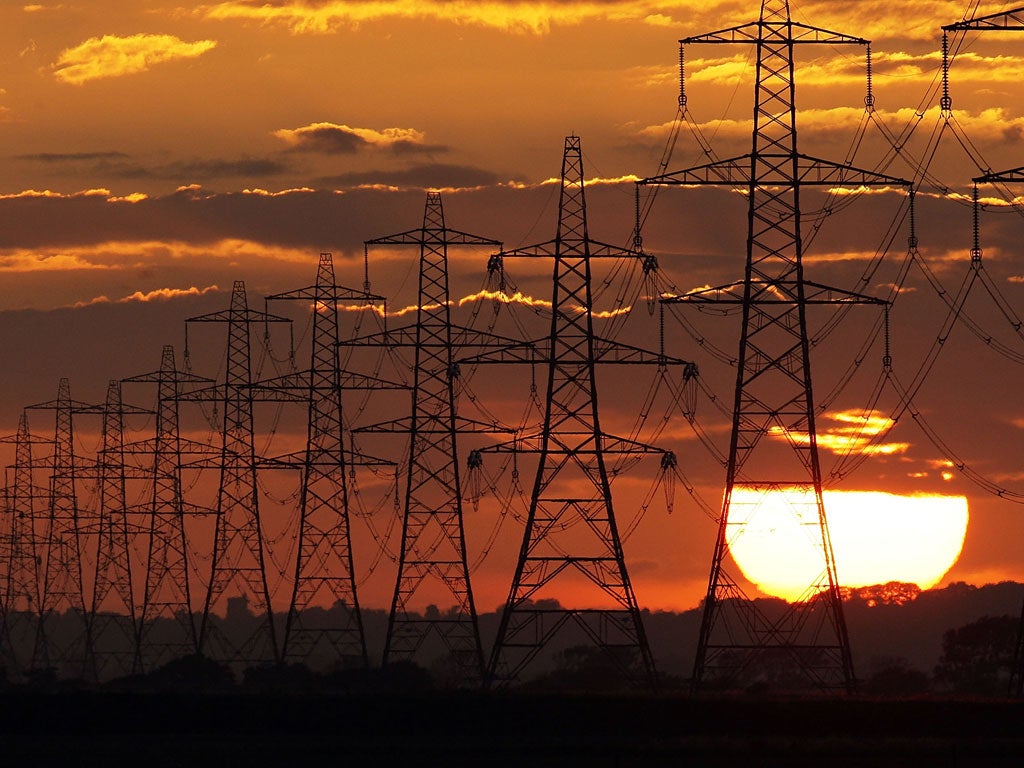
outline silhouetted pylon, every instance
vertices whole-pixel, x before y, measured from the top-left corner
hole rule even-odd
[[[198,653],[199,646],[190,578],[192,553],[189,544],[186,520],[191,515],[207,513],[185,503],[182,490],[183,453],[210,456],[215,448],[183,440],[180,432],[179,401],[185,390],[211,383],[210,379],[177,370],[173,346],[165,345],[162,349],[159,371],[125,378],[122,383],[149,383],[157,385],[157,399],[155,433],[153,439],[127,447],[132,454],[144,454],[151,458],[149,477],[151,485],[149,498],[144,505],[148,522],[144,536],[145,565],[141,602],[137,614],[137,658],[134,665],[136,671],[141,672],[164,663],[170,659]]]
[[[301,467],[302,477],[299,504],[298,550],[295,565],[295,576],[281,644],[283,660],[305,660],[325,643],[333,653],[335,662],[347,666],[366,666],[368,661],[361,614],[358,602],[351,541],[342,402],[342,389],[400,388],[382,380],[340,372],[338,361],[339,325],[338,316],[339,302],[384,301],[382,296],[336,285],[331,253],[321,253],[315,285],[266,297],[266,301],[293,300],[308,302],[313,318],[311,359],[308,371],[260,383],[260,388],[302,392],[308,404],[308,425],[306,447],[301,456],[275,458],[268,465]],[[332,603],[330,612],[319,618],[310,618],[308,608],[325,599]],[[353,458],[359,464],[364,457]]]
[[[80,478],[95,479],[98,489],[95,512],[91,516],[91,524],[81,530],[83,556],[93,567],[91,595],[87,603],[85,650],[85,671],[92,678],[99,679],[131,672],[138,654],[136,626],[137,604],[134,583],[141,575],[141,566],[134,555],[139,538],[137,515],[130,515],[126,499],[126,480],[146,477],[139,470],[125,466],[124,420],[125,414],[150,414],[146,410],[126,407],[122,402],[120,381],[110,380],[104,405],[77,411],[102,414],[102,448],[94,467],[78,473]]]
[[[40,600],[40,583],[37,565],[37,548],[41,543],[37,538],[35,528],[39,514],[37,499],[41,494],[34,484],[33,439],[29,430],[27,413],[22,410],[16,435],[13,439],[15,447],[15,463],[10,469],[13,475],[5,485],[5,529],[8,533],[5,539],[2,555],[5,566],[3,589],[3,623],[1,628],[0,650],[12,676],[23,672],[28,661],[24,654],[32,648],[37,617],[36,607]],[[11,442],[11,438],[4,438],[3,442]]]
[[[491,259],[491,269],[501,268],[505,256],[545,257],[554,259],[551,329],[548,338],[467,359],[474,363],[546,363],[547,379],[544,419],[540,433],[481,451],[528,451],[540,454],[521,550],[490,661],[489,676],[492,685],[511,683],[566,624],[573,624],[631,684],[654,687],[656,672],[629,574],[615,517],[607,459],[608,455],[666,453],[655,447],[604,432],[600,426],[595,368],[597,363],[683,365],[693,364],[594,335],[591,258],[643,259],[645,254],[592,240],[589,235],[580,137],[572,135],[564,139],[557,232],[553,241],[500,253]],[[570,601],[582,607],[564,607]]]
[[[499,241],[447,228],[440,192],[427,192],[422,228],[370,240],[365,245],[412,245],[420,248],[417,318],[415,324],[344,343],[353,345],[413,349],[414,356],[411,416],[360,428],[359,431],[409,433],[409,450],[399,567],[385,643],[384,663],[414,659],[428,637],[434,633],[444,642],[465,684],[480,684],[483,678],[483,654],[466,553],[461,482],[457,435],[475,429],[496,430],[493,424],[485,425],[456,415],[455,386],[459,372],[452,352],[487,335],[452,325],[448,272],[448,248],[453,245],[501,247]],[[424,615],[417,610],[416,600],[435,589],[453,602],[451,609]]]
[[[215,400],[223,409],[221,456],[219,460],[220,477],[215,512],[216,521],[210,573],[199,631],[199,652],[225,661],[254,662],[280,661],[279,647],[270,597],[263,530],[260,515],[253,417],[254,402],[250,339],[250,325],[291,321],[248,308],[244,282],[235,281],[228,309],[190,318],[187,323],[222,323],[227,325],[226,373],[224,382],[214,388],[183,394],[181,400]],[[258,626],[248,640],[236,645],[218,632],[219,649],[213,647],[214,636],[212,618],[223,597],[230,598],[232,588],[238,591],[237,597],[245,600],[258,618]]]
[[[748,685],[783,667],[799,685],[850,691],[856,683],[823,499],[813,400],[807,310],[811,305],[884,304],[881,300],[808,281],[804,277],[800,193],[805,186],[908,185],[908,181],[801,154],[797,147],[793,51],[798,44],[867,45],[869,41],[791,21],[787,0],[763,0],[758,21],[682,40],[680,44],[750,44],[757,47],[753,142],[751,154],[643,180],[645,184],[726,185],[746,188],[749,226],[744,280],[727,285],[693,292],[670,301],[693,304],[722,304],[740,306],[743,318],[724,499],[712,562],[693,677],[694,687]],[[767,508],[772,500],[780,500],[807,534],[807,544],[821,569],[809,577],[806,592],[779,615],[766,615],[728,572],[724,563],[730,542]]]
[[[39,582],[39,597],[36,603],[37,618],[34,646],[29,668],[35,670],[70,664],[75,666],[83,664],[87,608],[84,590],[81,542],[81,526],[84,516],[79,508],[76,487],[76,470],[82,462],[74,455],[74,411],[91,410],[95,407],[71,399],[69,379],[61,377],[56,400],[29,406],[28,410],[51,410],[55,412],[55,432],[46,510],[40,527],[36,528],[36,552]],[[56,626],[63,613],[75,613],[81,621],[81,629],[70,629],[67,623],[58,635]],[[84,671],[75,667],[74,675]]]

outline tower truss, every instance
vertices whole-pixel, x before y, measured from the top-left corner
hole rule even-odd
[[[156,383],[157,395],[155,431],[153,439],[125,447],[127,452],[134,455],[145,455],[151,462],[149,471],[150,491],[145,507],[145,516],[149,520],[144,535],[145,560],[141,599],[137,614],[135,671],[142,672],[174,658],[199,653],[198,632],[195,622],[190,571],[191,553],[187,534],[186,517],[207,512],[185,504],[182,489],[183,454],[207,456],[215,449],[210,446],[184,441],[180,433],[179,402],[185,387],[193,388],[212,383],[210,379],[177,370],[173,345],[162,347],[160,367],[158,371],[126,378],[122,383]]]
[[[76,470],[85,463],[74,454],[74,414],[76,410],[92,411],[95,407],[71,399],[69,379],[60,378],[56,400],[29,406],[27,410],[52,410],[55,414],[55,427],[46,510],[40,525],[34,526],[34,532],[38,585],[37,614],[34,643],[29,671],[70,666],[75,675],[82,673],[81,666],[85,659],[85,648],[87,604],[84,589],[81,538],[81,524],[87,521],[79,508],[76,486]],[[63,613],[76,614],[81,621],[80,628],[70,629],[67,625],[56,631]]]
[[[645,259],[641,253],[591,240],[588,230],[581,142],[577,135],[565,138],[556,236],[552,241],[496,254],[490,267],[500,269],[505,257],[542,257],[554,259],[551,327],[548,338],[485,353],[466,362],[493,363],[540,362],[547,366],[547,398],[541,432],[481,451],[529,451],[540,456],[522,544],[508,599],[502,615],[488,671],[490,685],[511,684],[566,623],[572,622],[632,684],[655,686],[655,669],[625,559],[614,510],[607,457],[665,451],[604,432],[600,426],[595,368],[597,363],[684,365],[688,362],[598,337],[594,333],[591,276],[591,258]],[[580,582],[592,590],[592,604],[581,608],[564,608],[561,602],[580,589]]]
[[[747,189],[748,229],[744,280],[669,300],[691,304],[732,304],[742,309],[742,324],[725,492],[704,606],[693,679],[694,686],[736,686],[763,680],[766,670],[784,668],[798,686],[851,691],[856,683],[823,499],[812,390],[807,312],[811,305],[882,304],[881,300],[811,282],[804,278],[800,196],[803,187],[908,185],[904,180],[801,154],[798,150],[794,93],[794,49],[809,44],[868,46],[867,40],[791,21],[788,0],[763,0],[758,21],[681,40],[679,44],[750,44],[757,48],[753,141],[751,154],[645,179],[643,185],[727,185]],[[750,599],[724,565],[730,541],[778,497],[806,532],[822,567],[803,595],[779,615],[768,615]]]
[[[13,439],[15,447],[15,464],[9,468],[14,478],[9,476],[5,485],[5,530],[9,532],[3,543],[3,557],[8,566],[4,577],[0,652],[12,675],[24,671],[27,661],[23,656],[25,649],[32,647],[36,622],[36,607],[40,600],[37,550],[41,542],[36,537],[35,527],[39,514],[37,500],[41,493],[34,484],[33,438],[30,433],[27,412],[21,411],[17,432]],[[11,438],[4,438],[2,442],[12,442]]]
[[[187,323],[222,323],[227,325],[226,375],[223,385],[183,394],[181,400],[204,401],[215,400],[223,409],[220,479],[215,510],[215,530],[210,572],[198,636],[199,652],[225,661],[256,662],[280,661],[279,648],[268,583],[264,537],[260,514],[253,418],[254,401],[250,338],[250,328],[253,324],[288,323],[288,319],[248,308],[244,281],[234,281],[229,309],[190,318]],[[258,626],[247,640],[237,644],[213,629],[214,610],[233,587],[258,618]]]
[[[413,349],[414,356],[411,416],[363,427],[358,431],[406,433],[410,436],[399,567],[385,642],[384,663],[414,659],[429,636],[435,635],[442,640],[465,684],[480,684],[483,679],[483,654],[467,559],[457,435],[472,430],[495,431],[494,424],[481,424],[456,415],[455,386],[459,371],[452,351],[482,340],[486,334],[452,325],[448,273],[448,247],[455,246],[502,247],[499,241],[447,228],[440,193],[428,191],[421,228],[367,241],[366,246],[416,246],[420,248],[417,312],[415,324],[345,343],[354,345]],[[453,602],[451,609],[426,616],[413,609],[418,596],[436,588]]]
[[[321,252],[315,285],[266,297],[266,302],[289,300],[307,302],[312,311],[313,323],[310,369],[275,381],[261,382],[261,388],[303,389],[308,403],[308,426],[306,446],[302,456],[277,458],[270,465],[299,466],[302,473],[299,507],[300,517],[295,575],[281,646],[282,660],[305,660],[324,644],[332,651],[335,662],[348,666],[366,667],[368,661],[364,631],[357,593],[351,542],[342,403],[343,388],[392,388],[389,383],[340,372],[338,360],[339,328],[339,302],[384,301],[381,296],[336,285],[332,254]],[[334,604],[326,619],[311,620],[306,610],[319,599],[329,598]]]
[[[134,554],[139,541],[138,516],[131,513],[127,506],[126,487],[128,479],[146,479],[145,474],[127,466],[124,438],[124,418],[126,414],[150,414],[146,410],[127,407],[122,402],[120,381],[112,380],[109,384],[104,404],[87,410],[102,415],[102,447],[94,468],[78,474],[82,478],[95,479],[98,489],[96,508],[89,525],[81,529],[83,541],[92,540],[92,546],[83,546],[82,552],[93,567],[91,596],[87,604],[85,647],[85,672],[93,679],[105,679],[111,676],[133,672],[139,651],[136,627],[138,599],[134,587],[142,569]]]

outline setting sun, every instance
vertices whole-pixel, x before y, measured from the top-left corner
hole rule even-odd
[[[824,497],[839,582],[841,586],[858,587],[894,581],[914,583],[924,589],[934,586],[956,561],[962,548],[968,521],[968,500],[961,496],[922,495],[904,496],[881,492],[825,492]],[[799,598],[824,570],[812,494],[795,491],[775,491],[763,494],[737,487],[734,491],[728,519],[729,550],[744,575],[764,593],[791,600]]]

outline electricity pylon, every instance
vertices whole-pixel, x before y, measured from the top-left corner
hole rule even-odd
[[[521,550],[490,661],[488,676],[491,685],[510,684],[565,625],[572,620],[631,684],[655,687],[655,668],[628,572],[613,507],[608,457],[665,451],[603,431],[600,425],[595,367],[597,363],[684,365],[688,362],[598,337],[593,330],[592,258],[644,259],[644,254],[591,240],[588,229],[581,144],[579,136],[567,136],[564,144],[557,229],[554,240],[494,255],[489,267],[500,269],[505,257],[542,257],[554,259],[551,327],[548,339],[517,344],[463,361],[477,363],[542,363],[547,365],[547,397],[541,432],[480,451],[537,452],[539,459]],[[562,601],[579,601],[580,582],[592,590],[582,608],[563,608]]]
[[[126,674],[133,671],[138,652],[136,626],[138,601],[134,590],[141,571],[134,555],[139,532],[136,517],[127,509],[126,484],[129,479],[146,479],[146,474],[127,466],[124,439],[124,418],[126,414],[152,414],[147,410],[125,406],[122,401],[120,381],[112,380],[109,384],[104,405],[77,411],[102,414],[102,447],[94,468],[79,472],[79,477],[96,480],[98,488],[94,524],[83,527],[80,532],[83,539],[82,551],[93,567],[91,596],[87,604],[85,647],[85,672],[92,679],[104,679],[113,674]],[[91,547],[84,543],[89,540],[95,542]]]
[[[356,586],[351,542],[342,405],[342,389],[401,388],[381,380],[340,371],[338,361],[339,327],[339,302],[384,301],[381,296],[336,285],[332,254],[321,252],[315,285],[266,297],[266,301],[296,300],[308,303],[313,315],[311,362],[307,371],[259,383],[261,390],[299,391],[308,405],[308,426],[306,446],[302,455],[275,458],[266,465],[299,467],[302,473],[299,507],[299,529],[294,581],[281,646],[282,660],[306,660],[322,645],[326,644],[338,663],[347,666],[367,667],[367,651]],[[317,600],[326,598],[334,602],[330,613],[319,619],[310,618],[308,610]],[[355,463],[367,463],[366,457],[351,457]]]
[[[11,674],[24,672],[27,660],[23,658],[24,651],[34,642],[34,629],[36,625],[36,607],[40,600],[37,552],[42,550],[34,528],[39,515],[37,499],[42,493],[34,484],[33,439],[29,430],[27,413],[22,410],[15,438],[4,438],[1,442],[13,442],[15,446],[15,462],[11,469],[13,476],[5,485],[5,520],[9,534],[4,541],[3,559],[7,566],[3,588],[3,623],[1,628],[0,650]]]
[[[220,475],[215,512],[215,530],[210,572],[198,636],[199,652],[224,661],[249,662],[278,662],[280,656],[267,575],[265,543],[260,514],[253,418],[254,402],[250,339],[250,326],[254,324],[289,323],[288,319],[248,308],[244,281],[234,281],[229,309],[190,318],[186,323],[222,323],[227,325],[226,375],[223,384],[181,395],[180,400],[214,401],[223,408],[222,441],[219,463]],[[231,588],[236,588],[258,618],[257,627],[248,640],[236,644],[213,629],[213,613]]]
[[[157,393],[155,432],[153,439],[126,446],[126,452],[151,457],[149,496],[143,507],[149,522],[145,534],[145,568],[141,600],[137,615],[135,672],[143,672],[174,658],[195,654],[199,652],[198,631],[195,623],[190,573],[191,551],[187,534],[186,517],[207,513],[185,503],[182,490],[183,454],[209,455],[215,448],[183,439],[180,432],[179,401],[186,386],[191,388],[212,383],[210,379],[177,370],[173,346],[166,345],[162,347],[160,367],[158,371],[126,378],[122,383],[156,383]]]
[[[479,685],[483,679],[483,654],[467,561],[457,435],[473,429],[495,431],[497,425],[477,423],[456,414],[455,389],[458,371],[452,351],[482,339],[486,334],[452,325],[448,273],[448,247],[455,245],[465,246],[502,247],[499,241],[447,228],[440,192],[427,192],[422,228],[370,240],[365,245],[412,245],[420,248],[417,318],[415,324],[350,341],[346,345],[413,349],[414,356],[411,416],[359,428],[361,432],[407,433],[410,439],[399,569],[390,613],[384,653],[384,663],[414,659],[429,635],[436,634],[444,643],[465,683]],[[454,602],[451,610],[425,615],[414,610],[416,598],[431,589],[437,589]]]
[[[680,40],[680,44],[750,44],[757,48],[753,141],[750,154],[646,179],[642,184],[729,185],[747,190],[748,228],[744,280],[674,298],[672,302],[739,306],[743,313],[724,501],[713,555],[693,677],[694,688],[709,684],[729,686],[755,682],[769,669],[794,668],[800,685],[851,691],[856,682],[823,499],[812,387],[807,311],[811,305],[884,304],[881,300],[808,281],[804,278],[800,196],[804,186],[908,185],[904,180],[801,154],[797,146],[794,64],[794,47],[810,44],[867,46],[867,40],[791,21],[788,0],[763,0],[758,21]],[[765,502],[780,495],[808,537],[821,569],[802,596],[780,616],[769,616],[747,597],[724,563],[730,542],[765,508]]]
[[[80,664],[85,660],[84,645],[87,609],[84,589],[81,538],[81,526],[90,516],[83,514],[79,507],[76,486],[76,471],[87,464],[74,454],[74,413],[81,410],[91,412],[94,406],[71,399],[69,379],[60,378],[56,400],[29,406],[27,410],[51,410],[55,412],[55,430],[46,511],[41,528],[35,530],[35,551],[39,583],[34,645],[29,670],[43,670],[59,665]],[[68,623],[58,631],[62,612],[75,613],[82,622],[81,629],[71,629]]]

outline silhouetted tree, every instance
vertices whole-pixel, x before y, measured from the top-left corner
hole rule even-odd
[[[872,671],[860,688],[863,693],[876,696],[911,696],[927,692],[930,688],[930,679],[926,673],[911,666],[910,662],[902,657],[880,657],[872,660],[870,667]]]
[[[979,695],[1006,695],[1011,669],[1019,619],[1006,615],[993,617],[987,616],[958,628],[944,632],[942,643],[942,653],[934,674],[937,683],[943,687],[956,692]]]

